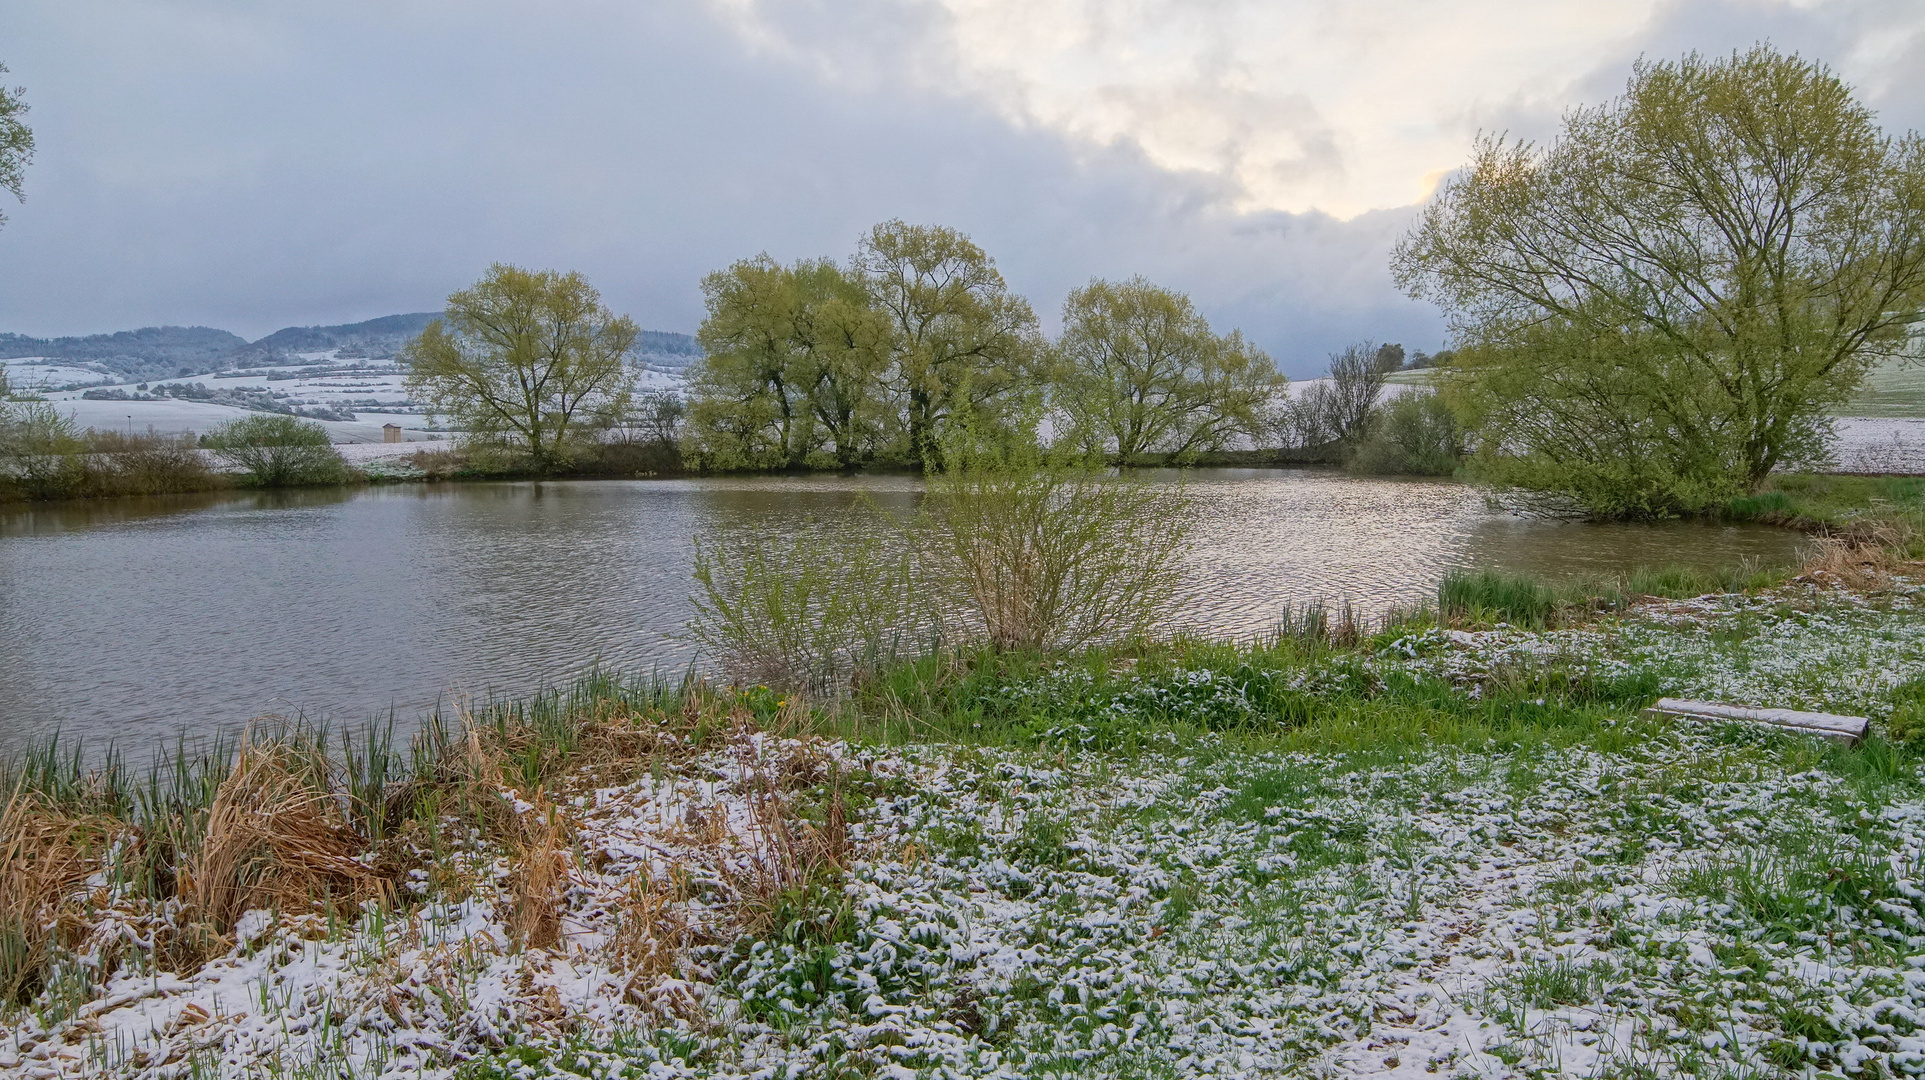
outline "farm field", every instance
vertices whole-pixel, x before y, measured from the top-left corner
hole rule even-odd
[[[1870,375],[1864,388],[1850,401],[1836,410],[1837,415],[1876,418],[1925,419],[1925,366],[1894,365],[1884,366]]]

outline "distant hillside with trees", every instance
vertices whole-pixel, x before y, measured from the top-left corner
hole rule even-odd
[[[294,354],[337,350],[348,359],[388,359],[394,357],[441,312],[390,315],[350,324],[283,328],[252,342],[229,331],[206,327],[149,327],[130,331],[74,337],[42,338],[0,332],[0,358],[47,357],[82,363],[130,381],[166,378],[216,371],[287,363]],[[679,371],[700,357],[701,351],[694,338],[687,334],[641,330],[633,351],[652,367]]]
[[[45,339],[13,334],[0,334],[0,359],[41,356],[92,364],[130,379],[145,379],[197,373],[234,366],[227,358],[248,348],[248,341],[226,330],[198,327],[151,327],[108,334]]]
[[[252,348],[285,353],[313,352],[338,349],[372,358],[393,356],[408,341],[420,333],[428,323],[440,315],[437,311],[386,316],[351,324],[283,328],[253,343]]]

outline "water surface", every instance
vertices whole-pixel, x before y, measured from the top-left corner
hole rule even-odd
[[[393,709],[403,719],[465,695],[525,691],[600,664],[631,671],[679,671],[694,654],[678,636],[688,616],[693,537],[736,528],[785,529],[847,513],[864,497],[901,510],[915,505],[919,484],[908,478],[764,478],[419,485],[266,494],[181,496],[36,506],[0,511],[0,751],[59,730],[140,748],[161,734],[226,731],[268,712],[355,724]],[[1488,507],[1478,489],[1450,482],[1361,479],[1319,470],[1198,470],[1184,477],[1198,510],[1180,622],[1218,635],[1262,633],[1293,603],[1319,599],[1372,609],[1427,598],[1448,569],[1487,567],[1565,578],[1667,563],[1783,562],[1796,556],[1797,535],[1764,527],[1590,525],[1513,517]]]

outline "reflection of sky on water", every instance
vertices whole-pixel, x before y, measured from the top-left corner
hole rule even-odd
[[[420,485],[275,495],[189,496],[33,507],[0,512],[0,749],[53,729],[142,746],[158,733],[220,731],[267,711],[357,722],[393,709],[404,719],[460,695],[525,690],[601,664],[630,671],[679,670],[692,653],[676,636],[687,616],[693,536],[725,530],[833,519],[866,497],[895,512],[914,506],[918,485],[906,477]],[[1446,482],[1360,480],[1324,471],[1201,470],[1185,479],[1198,515],[1179,622],[1211,633],[1246,634],[1267,630],[1291,602],[1351,600],[1367,610],[1428,597],[1445,569],[1486,565],[1558,576],[1610,572],[1645,564],[1789,558],[1797,537],[1761,528],[1595,526],[1516,518],[1490,511],[1476,490]]]

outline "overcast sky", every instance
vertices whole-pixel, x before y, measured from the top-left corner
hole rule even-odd
[[[432,309],[494,261],[584,270],[613,306],[651,328],[693,331],[701,319],[699,276],[744,256],[845,256],[868,225],[890,218],[958,226],[978,240],[1051,325],[1064,293],[1091,278],[1141,275],[1189,291],[1221,330],[1238,325],[1298,375],[1347,341],[1368,338],[1433,349],[1442,344],[1441,320],[1391,287],[1385,255],[1437,180],[1461,164],[1478,129],[1549,136],[1562,110],[1619,92],[1634,60],[1772,42],[1833,64],[1894,129],[1925,127],[1925,5],[1913,0],[1680,0],[1266,0],[274,0],[0,0],[0,57],[26,92],[39,146],[23,205],[0,204],[0,330],[43,335],[91,333],[156,324],[205,324],[256,337],[278,328]]]

